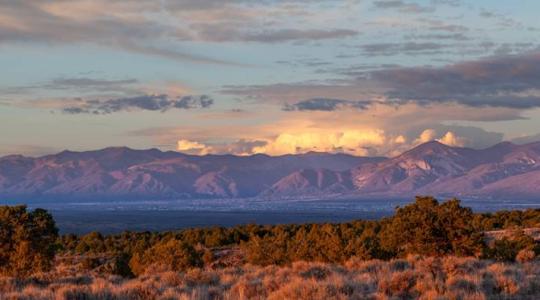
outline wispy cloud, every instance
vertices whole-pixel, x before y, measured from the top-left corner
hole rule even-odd
[[[199,54],[194,51],[190,51],[184,42],[237,42],[280,43],[294,41],[314,41],[352,37],[359,33],[355,29],[341,28],[333,29],[312,27],[304,22],[302,27],[294,26],[279,26],[281,13],[288,13],[291,18],[303,14],[301,9],[319,2],[287,1],[130,1],[125,0],[111,1],[96,0],[92,2],[79,0],[71,1],[46,2],[23,0],[4,3],[0,15],[0,45],[28,43],[52,45],[77,44],[92,44],[119,49],[130,52],[195,63],[245,66],[245,64]],[[165,19],[178,19],[182,22],[164,22]]]
[[[435,11],[435,7],[431,6],[422,6],[417,3],[412,2],[408,2],[400,0],[377,0],[372,3],[376,8],[387,9],[395,9],[401,12],[418,13],[427,13]]]
[[[402,43],[382,43],[368,44],[360,46],[362,50],[364,55],[369,56],[382,56],[407,55],[423,55],[443,52],[447,48],[451,47],[449,45],[431,42],[424,42],[420,43],[416,42],[406,42]]]
[[[72,44],[89,43],[116,48],[131,52],[162,57],[169,59],[200,63],[241,65],[236,63],[195,54],[177,49],[159,48],[149,41],[157,42],[164,37],[175,37],[180,39],[179,34],[183,30],[171,26],[162,24],[144,15],[157,8],[150,6],[143,1],[138,2],[118,1],[116,6],[98,1],[92,4],[81,1],[53,3],[57,6],[48,6],[46,2],[30,1],[14,1],[3,4],[3,9],[0,13],[0,44],[38,43],[51,45],[58,44]],[[95,9],[94,5],[98,6],[103,3],[102,9]]]

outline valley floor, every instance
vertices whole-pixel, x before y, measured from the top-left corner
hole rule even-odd
[[[164,272],[156,269],[134,279],[129,279],[82,270],[80,265],[74,264],[58,263],[53,271],[21,280],[10,278],[0,278],[0,299],[417,299],[540,299],[540,262],[535,261],[520,263],[502,263],[472,258],[445,257],[441,258],[424,258],[410,256],[406,259],[397,259],[386,262],[377,260],[364,261],[353,258],[341,265],[334,264],[298,262],[286,267],[272,266],[262,267],[249,265],[211,269],[192,269],[186,272]]]

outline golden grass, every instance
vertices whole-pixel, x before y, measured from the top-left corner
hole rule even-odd
[[[84,271],[76,265],[61,263],[51,272],[38,274],[26,279],[0,278],[0,299],[179,299],[385,299],[540,299],[540,261],[530,260],[527,253],[526,259],[518,263],[500,263],[472,258],[445,257],[441,258],[423,258],[416,256],[386,262],[377,260],[364,261],[353,258],[342,265],[313,262],[297,262],[285,267],[271,266],[263,267],[248,265],[218,269],[193,269],[186,272],[153,271],[133,279],[129,279]]]

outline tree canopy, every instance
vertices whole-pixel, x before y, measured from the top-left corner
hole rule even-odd
[[[58,237],[58,231],[53,218],[46,210],[38,209],[28,212],[26,206],[2,206],[0,209],[0,273],[11,276],[25,276],[33,272],[44,271],[50,269],[55,255],[55,244]]]

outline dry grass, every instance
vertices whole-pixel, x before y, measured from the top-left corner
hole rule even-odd
[[[540,299],[540,262],[524,259],[522,263],[507,264],[469,258],[446,257],[442,258],[425,258],[411,256],[406,259],[398,259],[387,262],[375,260],[367,261],[352,259],[341,265],[300,262],[284,267],[273,266],[263,267],[248,265],[215,269],[193,269],[183,273],[167,271],[150,273],[131,279],[83,271],[76,265],[63,262],[58,264],[54,271],[33,276],[24,280],[9,278],[0,278],[0,299],[271,299],[473,299]]]

